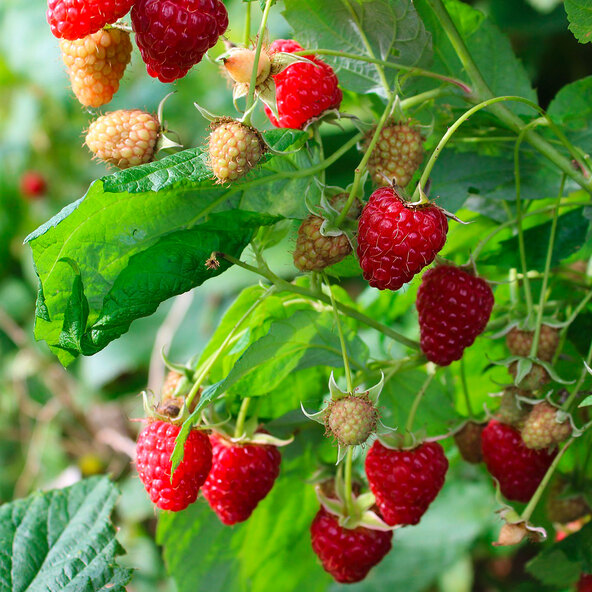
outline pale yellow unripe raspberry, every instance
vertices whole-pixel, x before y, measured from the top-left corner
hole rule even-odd
[[[77,40],[60,39],[60,45],[63,59],[68,71],[73,91],[81,104],[88,107],[98,107],[109,102],[117,91],[125,69],[131,58],[132,46],[129,34],[119,29],[107,28]]]
[[[118,110],[104,115],[91,123],[86,138],[86,144],[96,157],[123,169],[152,161],[161,126],[155,116],[140,110]]]
[[[209,159],[211,168],[218,182],[232,182],[243,176],[255,166],[265,151],[265,146],[259,133],[254,129],[235,120],[228,119],[215,122],[209,138]]]
[[[245,48],[236,48],[230,52],[228,56],[224,60],[224,67],[227,73],[235,82],[245,84],[250,83],[252,71],[254,65],[255,51]],[[256,83],[258,85],[268,78],[271,72],[271,64],[270,57],[264,49],[260,54],[258,63]]]

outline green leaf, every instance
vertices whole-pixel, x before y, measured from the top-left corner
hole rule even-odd
[[[585,242],[589,227],[589,222],[582,214],[581,209],[575,209],[563,215],[559,216],[553,253],[551,263],[552,267],[556,265],[580,249]],[[526,258],[529,268],[540,271],[544,270],[546,258],[546,249],[540,246],[548,244],[552,223],[550,220],[526,230],[524,234],[524,239]],[[483,256],[482,262],[494,264],[502,268],[520,267],[518,243],[518,237],[516,236],[499,243],[499,250]],[[548,215],[543,215],[543,219],[548,219]]]
[[[327,588],[329,577],[322,571],[310,547],[309,526],[319,506],[312,487],[304,482],[314,462],[308,449],[302,450],[294,444],[282,449],[283,460],[280,475],[269,495],[260,503],[248,521],[230,528],[223,525],[202,498],[186,510],[176,513],[162,513],[159,518],[157,542],[164,546],[164,556],[168,571],[175,582],[178,592],[195,592],[196,586],[209,592],[290,592],[300,589],[321,592]]]
[[[284,16],[294,30],[294,36],[306,48],[317,48],[328,49],[410,66],[422,66],[427,64],[431,58],[430,37],[410,0],[366,0],[362,2],[344,2],[340,0],[285,0]],[[336,68],[340,84],[343,88],[361,93],[378,92],[384,95],[384,89],[379,71],[374,64],[348,58],[332,56],[321,56],[322,59]],[[385,81],[392,89],[398,69],[384,68]]]
[[[221,259],[219,269],[208,269],[205,262],[214,251],[224,251],[238,258],[258,226],[274,223],[278,218],[269,215],[239,210],[221,211],[204,218],[211,204],[194,196],[190,202],[185,195],[172,192],[121,194],[104,192],[100,181],[93,184],[86,197],[71,205],[28,237],[41,285],[35,332],[36,338],[45,340],[65,364],[78,354],[92,355],[125,332],[133,320],[151,314],[162,301],[188,290],[221,273],[230,265]],[[197,214],[192,223],[191,209]],[[86,317],[86,327],[81,325]]]
[[[537,96],[531,86],[529,78],[522,64],[513,53],[509,40],[483,13],[458,0],[445,0],[445,5],[460,34],[483,77],[495,95],[519,95],[537,103]],[[428,31],[432,34],[433,44],[437,49],[431,70],[470,82],[465,70],[440,23],[429,6],[426,0],[415,0],[415,5]],[[533,109],[518,103],[507,103],[506,106],[514,112],[531,116],[535,114]]]
[[[0,592],[46,592],[53,589],[62,592],[93,592],[98,591],[125,592],[125,586],[131,579],[131,570],[120,568],[115,563],[115,557],[123,552],[109,518],[118,496],[117,488],[105,477],[87,479],[65,489],[33,494],[27,498],[0,506]]]
[[[589,43],[592,39],[592,0],[565,0],[565,8],[569,22],[569,29],[580,43]]]
[[[527,571],[546,585],[556,586],[562,589],[567,585],[577,581],[581,572],[592,573],[592,524],[588,523],[579,531],[570,535],[563,540],[542,551],[526,565]]]

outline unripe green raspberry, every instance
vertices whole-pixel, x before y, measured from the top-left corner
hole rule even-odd
[[[534,391],[539,389],[547,383],[549,382],[550,378],[545,368],[537,364],[533,364],[531,370],[522,379],[518,385],[517,385],[519,389],[529,391]],[[517,374],[517,368],[518,362],[512,362],[509,367],[509,371],[515,378]]]
[[[160,125],[156,117],[146,112],[139,110],[118,110],[104,115],[92,122],[86,136],[86,143],[88,147],[99,159],[123,169],[152,161],[160,130]]]
[[[513,355],[524,357],[529,357],[534,336],[534,331],[521,331],[515,327],[506,335],[506,343],[509,350]],[[537,352],[537,357],[544,361],[552,361],[559,343],[559,335],[558,330],[548,325],[543,324],[540,329],[539,342]]]
[[[529,392],[523,391],[515,387],[506,387],[500,401],[500,405],[496,413],[496,417],[503,423],[514,427],[519,426],[528,412],[520,404],[516,397],[519,396],[528,397],[533,395]]]
[[[577,493],[567,494],[566,490],[569,483],[564,478],[559,477],[554,480],[549,489],[549,494],[547,500],[547,514],[550,521],[555,523],[564,524],[574,521],[591,513],[592,511],[583,495]]]
[[[423,139],[420,133],[416,128],[403,124],[395,124],[383,128],[380,133],[378,141],[368,162],[368,168],[374,182],[380,186],[387,186],[393,179],[398,186],[405,187],[410,181],[415,172],[421,164],[424,155],[423,144]],[[367,148],[374,133],[373,130],[368,136],[365,144]]]
[[[246,174],[256,165],[265,151],[265,145],[258,131],[238,121],[230,119],[222,119],[212,124],[212,130],[209,137],[209,163],[216,178],[219,183],[230,182],[234,181]]]
[[[543,449],[559,443],[565,440],[571,435],[572,429],[570,421],[567,418],[560,423],[557,422],[557,414],[558,410],[546,401],[534,405],[525,420],[521,432],[524,443],[528,448],[535,449]]]
[[[378,417],[376,408],[366,395],[349,395],[335,401],[330,402],[325,415],[325,423],[327,434],[332,434],[341,446],[352,446],[363,444],[376,429]]]

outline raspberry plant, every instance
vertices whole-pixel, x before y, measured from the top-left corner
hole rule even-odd
[[[107,108],[91,113],[85,135],[88,149],[112,168],[76,200],[27,237],[39,282],[34,332],[66,368],[105,349],[170,299],[218,285],[227,299],[204,343],[195,345],[186,359],[152,358],[152,368],[169,369],[169,379],[146,398],[146,426],[139,434],[134,466],[158,511],[157,541],[179,592],[209,585],[232,592],[300,589],[334,590],[337,583],[362,582],[359,589],[426,590],[479,542],[505,546],[528,543],[530,589],[572,587],[592,572],[592,526],[585,524],[590,508],[589,398],[592,346],[584,326],[592,326],[590,197],[592,193],[590,77],[566,85],[544,110],[504,35],[481,13],[458,0],[259,0],[169,0],[105,1],[102,12],[85,0],[50,0],[47,18],[68,66],[74,93],[83,105]],[[185,138],[185,126],[169,132],[165,117],[189,99],[185,93],[167,100],[169,82],[192,83],[207,69],[206,55],[220,66],[211,84],[227,94],[224,102],[214,93],[191,94],[192,117],[214,122],[197,143]],[[103,528],[111,550],[93,570],[93,589],[123,590],[131,574],[112,565],[117,552],[103,514]],[[142,105],[125,86],[129,57],[128,35],[157,90]],[[114,491],[107,480],[90,481],[64,492],[99,513],[100,490]],[[449,559],[431,571],[433,555],[446,555],[434,525],[438,515],[452,533]],[[587,41],[587,16],[565,1],[572,29],[578,40]],[[64,583],[47,567],[39,572],[51,590]],[[425,555],[417,557],[413,536],[433,542]],[[0,573],[11,574],[16,556],[0,559]],[[19,540],[19,554],[28,544],[12,533],[14,518],[0,533]],[[578,524],[567,531],[562,516],[577,516]],[[35,501],[15,502],[15,517]],[[542,427],[539,415],[547,407],[553,414]],[[122,43],[103,56],[99,46]]]

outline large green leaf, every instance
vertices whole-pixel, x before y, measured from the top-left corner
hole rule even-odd
[[[592,0],[565,0],[565,8],[569,22],[569,28],[580,43],[589,43],[592,39]]]
[[[481,12],[458,0],[445,0],[445,5],[459,32],[485,80],[495,95],[519,95],[537,103],[537,96],[530,83],[529,78],[524,68],[513,52],[508,38]],[[437,49],[432,70],[470,82],[464,68],[440,23],[425,0],[415,0],[415,5],[433,39],[433,45]],[[522,113],[532,117],[535,113],[531,108],[517,103],[508,103],[507,107],[517,113]]]
[[[247,522],[231,527],[223,526],[202,498],[183,512],[160,514],[156,541],[164,547],[164,556],[168,570],[176,584],[178,592],[195,592],[198,588],[212,592],[290,592],[305,588],[313,592],[321,592],[327,588],[329,577],[322,572],[311,549],[308,530],[318,506],[312,487],[304,482],[314,464],[310,454],[293,444],[282,450],[283,458],[280,475],[271,492],[259,505]]]
[[[45,592],[52,590],[63,592],[125,592],[125,586],[131,578],[131,570],[120,568],[115,563],[115,557],[123,552],[115,536],[115,531],[109,519],[119,492],[106,477],[85,480],[65,489],[33,494],[27,498],[3,505],[0,509],[0,592]]]
[[[294,30],[294,36],[307,48],[318,48],[334,50],[401,64],[408,66],[425,66],[431,58],[431,46],[430,39],[410,0],[368,0],[361,2],[346,0],[285,0],[286,9],[283,14]],[[341,87],[360,93],[384,92],[380,73],[374,64],[336,56],[322,56],[323,60],[337,68],[337,73]],[[392,87],[398,70],[391,68],[383,68],[386,82]]]

